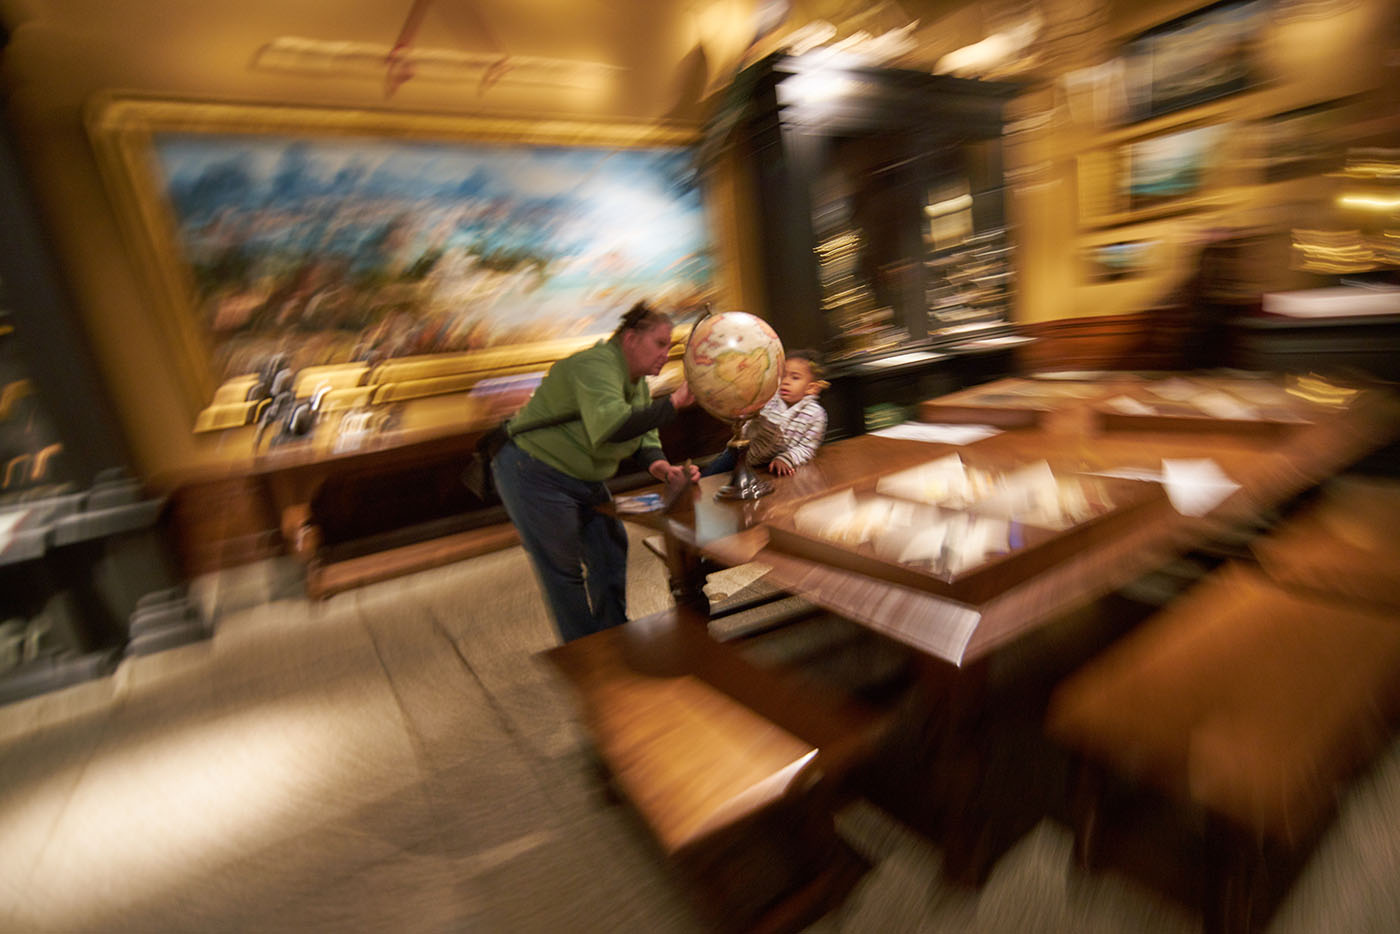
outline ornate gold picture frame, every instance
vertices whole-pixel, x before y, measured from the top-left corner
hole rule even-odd
[[[323,108],[181,101],[114,95],[96,101],[88,116],[89,133],[129,241],[137,251],[177,370],[203,430],[247,423],[261,368],[273,357],[287,360],[300,394],[327,388],[349,406],[466,389],[485,378],[541,371],[557,358],[610,332],[625,308],[642,298],[686,322],[714,298],[714,260],[701,180],[693,159],[698,133],[661,126],[461,117]],[[383,389],[386,367],[400,377]]]

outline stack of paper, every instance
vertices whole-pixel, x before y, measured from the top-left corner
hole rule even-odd
[[[1181,514],[1191,516],[1204,516],[1240,488],[1239,484],[1229,478],[1212,459],[1163,459],[1160,472],[1144,468],[1122,468],[1095,472],[1096,476],[1113,477],[1162,483],[1173,507]]]
[[[1000,433],[1000,429],[987,425],[936,424],[916,422],[906,422],[871,433],[877,436],[962,446]]]
[[[1167,494],[1174,508],[1184,516],[1204,516],[1241,487],[1230,479],[1212,459],[1162,459],[1162,475]]]
[[[1106,401],[1105,405],[1117,412],[1129,415],[1152,415],[1156,414],[1154,409],[1138,400],[1126,395],[1119,395]]]

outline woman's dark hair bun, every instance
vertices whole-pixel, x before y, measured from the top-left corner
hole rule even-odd
[[[623,330],[631,330],[637,328],[653,311],[645,301],[639,301],[630,308],[623,316],[621,326]]]
[[[648,329],[663,323],[669,325],[673,324],[670,316],[657,310],[644,301],[637,301],[623,316],[614,334],[615,337],[630,331]]]

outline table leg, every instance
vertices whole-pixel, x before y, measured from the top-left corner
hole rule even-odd
[[[677,606],[691,611],[702,619],[709,620],[711,608],[703,589],[708,570],[705,561],[698,551],[684,543],[669,526],[664,533],[665,555],[668,572],[670,590]]]

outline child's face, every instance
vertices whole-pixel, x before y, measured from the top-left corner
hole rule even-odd
[[[791,405],[808,395],[814,395],[820,392],[820,385],[814,378],[810,361],[799,359],[785,360],[778,394],[785,404]]]

